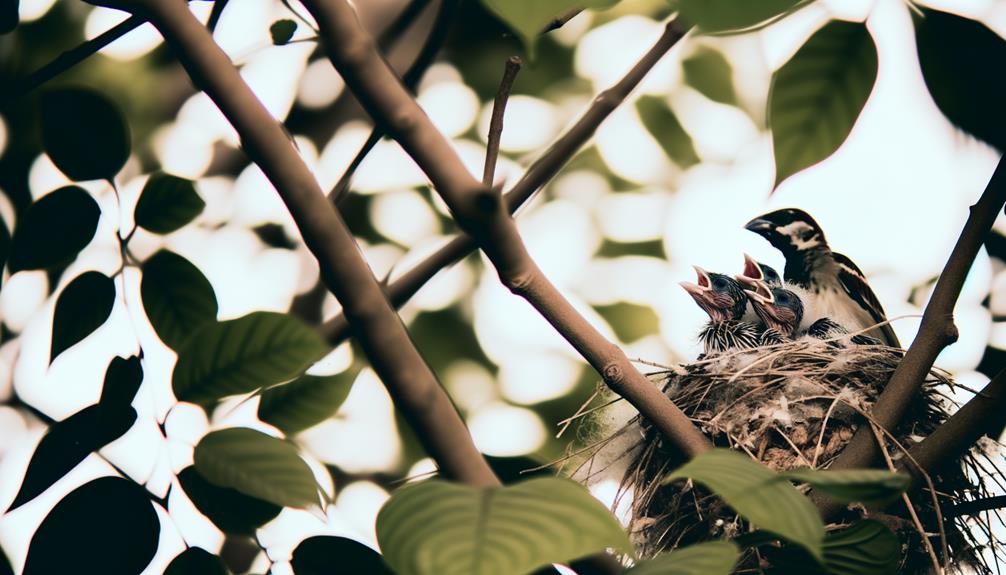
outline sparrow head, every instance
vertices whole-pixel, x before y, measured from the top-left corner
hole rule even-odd
[[[743,278],[747,280],[762,281],[766,282],[769,286],[782,286],[782,280],[777,271],[769,265],[758,262],[744,252],[744,257],[745,261],[743,273],[735,278],[744,286],[754,287],[746,282],[740,278]]]
[[[746,224],[745,228],[762,236],[783,253],[788,259],[794,254],[827,246],[823,231],[813,218],[803,210],[792,208],[787,208],[768,213],[753,219]]]
[[[803,317],[804,307],[800,298],[796,293],[781,287],[770,287],[764,282],[757,282],[756,290],[744,289],[756,313],[767,328],[776,330],[780,333],[790,337],[794,335]]]
[[[713,322],[721,322],[729,320],[738,320],[743,316],[747,305],[747,296],[738,282],[726,275],[722,274],[709,272],[697,266],[693,266],[696,271],[697,277],[697,283],[684,282],[680,284],[708,315]]]

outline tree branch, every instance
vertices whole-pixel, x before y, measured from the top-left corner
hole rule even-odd
[[[205,91],[235,128],[249,157],[258,164],[283,199],[299,229],[307,246],[318,259],[323,280],[343,306],[357,340],[398,406],[415,429],[424,447],[446,477],[474,485],[498,485],[498,480],[474,445],[459,415],[410,339],[400,319],[388,303],[344,222],[334,210],[281,126],[266,110],[244,82],[226,55],[213,41],[209,33],[193,16],[183,0],[136,0],[128,4],[149,18],[161,32],[196,84]]]
[[[635,369],[618,347],[605,339],[590,323],[586,321],[548,280],[530,257],[499,193],[485,187],[469,173],[448,140],[439,132],[377,52],[372,39],[360,25],[353,8],[344,0],[305,0],[304,4],[319,23],[323,44],[330,58],[358,99],[377,122],[386,126],[389,132],[426,173],[462,228],[473,237],[495,266],[503,283],[513,292],[528,300],[601,375],[608,386],[631,403],[662,432],[667,441],[690,457],[710,448],[710,442],[671,401]],[[672,45],[685,33],[671,21],[662,36],[663,44]]]
[[[482,183],[488,187],[492,186],[498,157],[500,141],[502,134],[505,111],[515,78],[521,67],[522,63],[520,57],[512,56],[507,60],[503,76],[495,98],[487,139],[487,146]]]
[[[919,332],[873,407],[872,417],[886,429],[891,430],[899,424],[911,399],[917,395],[937,356],[946,347],[957,340],[958,334],[953,318],[954,308],[971,265],[1006,200],[1006,163],[1001,158],[980,199],[970,208],[970,215],[958,240],[937,282],[932,296],[924,312]],[[877,456],[877,447],[867,426],[863,426],[831,466],[832,470],[871,466]]]
[[[675,43],[680,35],[670,37],[665,33],[617,83],[598,94],[583,115],[544,152],[537,160],[530,165],[521,178],[504,197],[508,211],[512,214],[558,173],[561,169],[593,135],[598,127],[627,97],[652,68]],[[388,295],[393,306],[400,307],[407,301],[440,270],[459,261],[478,247],[471,237],[462,232],[442,248],[412,268],[389,286]],[[333,346],[348,338],[348,324],[341,314],[323,324],[321,332]]]

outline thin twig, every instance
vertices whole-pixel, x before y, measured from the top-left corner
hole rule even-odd
[[[947,513],[948,517],[955,517],[969,515],[973,515],[991,510],[1006,508],[1006,495],[999,495],[971,501],[966,501],[953,506]]]
[[[522,64],[521,59],[516,56],[511,56],[507,61],[502,79],[495,98],[488,134],[485,160],[482,183],[487,187],[492,187],[498,156],[506,105],[510,95],[515,78]]]
[[[501,280],[511,291],[527,300],[601,375],[606,385],[632,403],[662,434],[669,444],[691,457],[710,449],[711,443],[672,402],[631,365],[621,348],[609,341],[571,305],[563,295],[544,275],[530,256],[498,192],[484,186],[470,174],[450,142],[439,132],[381,57],[347,0],[304,0],[319,25],[328,56],[353,92],[378,124],[382,124],[423,170],[447,205],[459,226],[473,237],[496,269]],[[672,21],[667,24],[657,47],[661,56],[687,32]]]
[[[143,24],[146,19],[133,15],[92,39],[83,43],[72,49],[62,53],[50,62],[26,77],[14,82],[14,86],[0,97],[0,108],[32,91],[51,79],[86,59],[114,41]]]
[[[241,78],[233,64],[182,1],[136,0],[130,4],[154,23],[197,85],[205,91],[240,135],[243,148],[273,184],[289,210],[309,250],[317,257],[323,280],[341,304],[353,326],[354,334],[373,368],[445,477],[480,486],[498,485],[499,481],[475,446],[457,411],[410,339],[401,320],[390,306],[345,223],[332,207],[280,124],[268,112]]]
[[[971,208],[968,220],[938,280],[929,303],[926,307],[919,332],[873,407],[872,414],[881,426],[888,430],[894,429],[901,421],[912,398],[917,395],[938,354],[957,339],[957,330],[953,320],[953,311],[968,272],[994,221],[1006,202],[1006,162],[1001,158],[981,197]],[[871,466],[877,456],[877,447],[871,434],[866,429],[860,429],[832,465],[832,469],[847,469]]]
[[[207,28],[211,33],[215,31],[224,10],[228,4],[230,0],[215,0],[206,24]]]

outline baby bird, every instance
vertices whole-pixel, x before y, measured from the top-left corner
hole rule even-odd
[[[699,338],[703,345],[705,355],[739,349],[749,349],[760,345],[761,329],[755,323],[742,320],[747,307],[748,298],[738,282],[726,275],[708,272],[697,266],[693,266],[697,274],[697,283],[684,282],[680,284],[703,310],[708,314],[710,319],[700,332]]]
[[[792,291],[782,287],[771,287],[763,281],[759,281],[754,284],[754,289],[749,288],[744,290],[756,313],[764,325],[764,332],[761,337],[763,345],[774,342],[778,343],[794,340],[804,313],[804,306],[799,296]]]

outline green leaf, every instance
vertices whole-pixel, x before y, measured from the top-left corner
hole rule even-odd
[[[671,110],[664,99],[656,96],[645,95],[639,98],[636,103],[637,110],[644,125],[661,146],[666,154],[679,166],[686,169],[701,161],[695,150],[691,137],[684,129],[678,119]]]
[[[736,545],[727,541],[716,541],[696,544],[674,550],[638,564],[627,571],[626,575],[730,575],[740,555],[740,551]]]
[[[772,130],[776,168],[775,186],[791,175],[829,157],[843,143],[855,123],[873,88],[877,73],[877,50],[864,24],[839,21],[833,21],[815,33],[773,77],[768,104],[768,120]]]
[[[100,406],[108,407],[129,406],[132,402],[143,380],[143,371],[140,358],[136,355],[128,358],[114,357],[107,368],[99,401]]]
[[[659,317],[650,307],[626,302],[619,302],[609,305],[595,305],[594,307],[612,327],[621,342],[634,342],[641,338],[659,332]]]
[[[563,478],[545,477],[520,482],[510,486],[477,488],[439,480],[431,480],[405,487],[395,492],[378,514],[376,534],[386,562],[398,575],[508,575],[527,572],[550,563],[563,563],[610,547],[631,553],[632,549],[627,537],[611,513],[579,484]]]
[[[129,157],[131,145],[128,125],[118,107],[108,98],[93,90],[81,88],[63,88],[43,93],[40,98],[41,124],[41,136],[43,147],[56,166],[71,179],[76,181],[101,179],[112,180],[121,169]]]
[[[225,575],[229,573],[221,558],[199,547],[189,547],[174,558],[164,571],[163,575]]]
[[[732,105],[737,104],[737,98],[734,88],[732,67],[723,54],[717,50],[705,47],[700,47],[690,56],[681,62],[685,81],[694,88],[712,101]]]
[[[280,46],[288,43],[297,29],[297,23],[289,19],[283,19],[275,22],[270,26],[270,34],[274,45]]]
[[[135,208],[134,217],[137,225],[149,231],[160,234],[168,234],[185,226],[201,213],[205,206],[204,202],[196,191],[192,181],[165,173],[157,173],[150,176],[145,184]]]
[[[101,211],[96,201],[83,189],[77,186],[66,186],[44,196],[30,206],[16,228],[12,242],[9,266],[12,273],[23,270],[48,268],[71,261],[94,237]]]
[[[65,287],[57,299],[53,320],[50,359],[50,365],[59,354],[85,338],[102,325],[109,317],[113,308],[116,290],[112,279],[97,271],[89,271],[78,276]]]
[[[872,520],[862,520],[845,529],[828,533],[824,542],[824,562],[829,575],[894,575],[898,574],[901,555],[901,545],[896,535],[879,522]]]
[[[321,535],[305,539],[295,548],[290,559],[290,563],[296,575],[333,575],[333,565],[339,565],[337,573],[376,575],[394,575],[385,564],[380,554],[363,544],[349,538]]]
[[[515,32],[522,42],[530,59],[534,58],[537,39],[546,29],[550,23],[558,17],[573,9],[606,9],[616,4],[621,0],[482,0],[483,4],[506,24],[509,28]]]
[[[198,268],[183,257],[168,250],[161,250],[145,261],[142,266],[141,297],[146,314],[161,340],[173,349],[177,349],[200,327],[215,322],[218,310],[218,304],[212,286]]]
[[[685,22],[695,25],[705,32],[718,32],[743,29],[762,23],[791,9],[804,0],[680,0],[680,14]]]
[[[929,9],[922,9],[923,17],[916,19],[916,37],[919,60],[926,85],[936,104],[948,119],[959,128],[1004,152],[1006,145],[1006,77],[1002,72],[1006,67],[1006,41],[980,22],[959,16]]]
[[[254,535],[256,529],[275,518],[283,507],[244,494],[234,489],[214,485],[201,476],[194,466],[188,466],[178,474],[179,484],[198,510],[206,516],[222,531],[228,534],[249,536]]]
[[[291,316],[270,312],[254,312],[237,319],[204,325],[178,349],[178,359],[173,372],[173,390],[178,400],[208,405],[223,397],[251,392],[260,388],[280,383],[298,376],[309,366],[328,352],[328,347],[317,332]]]
[[[786,479],[745,455],[728,449],[712,449],[702,454],[670,474],[664,482],[689,478],[708,487],[740,514],[762,529],[770,531],[791,542],[801,546],[817,559],[822,557],[822,543],[824,536],[824,528],[816,509],[809,499],[797,491]]]
[[[210,432],[201,439],[194,449],[194,466],[201,476],[214,485],[232,488],[246,495],[285,507],[306,508],[319,505],[319,490],[312,471],[299,455],[297,449],[292,443],[249,428],[236,427]]]
[[[311,427],[331,417],[346,399],[362,366],[354,366],[338,374],[327,376],[304,375],[292,382],[268,389],[261,396],[257,414],[260,420],[272,424],[290,436]]]
[[[880,470],[857,469],[832,471],[805,469],[793,469],[781,474],[791,480],[810,484],[814,490],[825,494],[839,503],[861,502],[865,504],[876,504],[890,502],[910,487],[911,479],[909,475]]]

